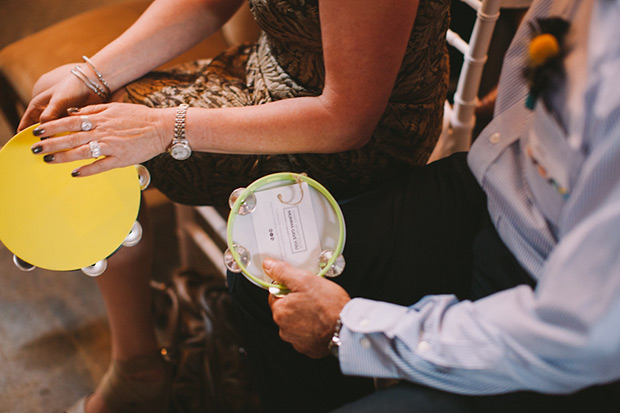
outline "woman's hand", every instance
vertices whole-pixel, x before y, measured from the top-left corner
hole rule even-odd
[[[18,132],[29,126],[38,122],[43,123],[66,116],[68,107],[81,107],[90,104],[101,103],[101,99],[85,86],[84,83],[71,73],[71,69],[77,64],[67,64],[59,67],[41,76],[33,88],[33,98],[29,104],[19,125]]]
[[[89,143],[94,142],[98,143],[101,158],[91,164],[83,166],[73,172],[74,176],[87,176],[103,172],[111,169],[133,165],[146,161],[165,151],[172,140],[175,114],[175,108],[161,109],[154,109],[135,104],[118,103],[87,106],[77,111],[72,111],[69,116],[44,123],[35,129],[34,133],[42,138],[42,142],[34,144],[31,151],[38,155],[44,155],[44,161],[50,163],[69,162],[94,157]],[[90,123],[92,128],[85,128],[83,122]],[[68,132],[74,133],[58,136]]]

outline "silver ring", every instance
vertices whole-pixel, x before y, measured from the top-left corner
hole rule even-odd
[[[96,141],[94,140],[89,142],[90,152],[91,157],[94,158],[98,158],[100,155],[101,157],[101,149],[99,143]]]
[[[80,127],[82,131],[89,131],[93,129],[93,125],[92,123],[87,116],[83,115],[81,117],[80,115],[81,122]]]

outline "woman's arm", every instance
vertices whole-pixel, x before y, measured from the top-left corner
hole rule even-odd
[[[187,132],[189,141],[197,150],[228,153],[299,153],[303,152],[330,153],[358,148],[367,143],[384,111],[401,65],[417,12],[418,1],[400,0],[349,0],[327,1],[319,1],[326,81],[322,94],[317,97],[304,97],[279,101],[259,106],[210,110],[190,109],[187,116]]]
[[[213,109],[191,108],[187,111],[186,136],[193,150],[218,153],[248,154],[315,153],[332,153],[361,147],[368,142],[385,108],[394,85],[416,17],[418,1],[404,0],[340,0],[336,2],[323,0],[319,3],[326,78],[321,96],[293,98],[256,106]],[[136,105],[109,104],[84,107],[80,114],[90,116],[96,126],[94,130],[42,142],[40,154],[75,149],[56,154],[54,162],[64,162],[88,157],[89,152],[87,142],[98,139],[107,158],[81,168],[81,177],[112,168],[142,162],[166,150],[172,139],[175,109],[149,109]],[[67,131],[79,131],[79,119],[73,116],[45,124],[45,137]],[[138,119],[148,119],[148,124],[138,125]]]
[[[103,75],[112,91],[116,90],[185,51],[222,26],[240,5],[243,0],[155,0],[137,21],[120,36],[90,58],[93,63]],[[101,102],[100,98],[92,93],[83,82],[71,74],[70,70],[76,64],[70,64],[55,69],[43,75],[36,83],[33,92],[33,98],[29,104],[21,121],[18,130],[37,122],[44,123],[65,116],[67,107],[78,107]],[[81,70],[90,77],[96,79],[96,74],[88,64],[80,64]]]
[[[132,26],[120,36],[97,53],[90,59],[107,80],[111,89],[115,90],[136,79],[189,49],[222,26],[240,6],[243,0],[155,0]]]

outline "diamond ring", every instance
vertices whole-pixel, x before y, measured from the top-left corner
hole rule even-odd
[[[99,143],[96,141],[94,140],[89,142],[90,152],[91,157],[94,158],[98,158],[100,155],[101,157],[101,149]]]
[[[87,116],[83,115],[81,117],[80,115],[81,122],[80,127],[82,131],[89,131],[93,129],[93,125],[92,123]]]

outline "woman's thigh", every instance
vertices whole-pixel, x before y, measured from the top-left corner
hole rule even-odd
[[[336,279],[352,296],[359,296],[406,305],[411,305],[425,295],[452,293],[464,297],[468,295],[471,281],[472,255],[472,243],[482,224],[487,221],[486,198],[467,166],[465,153],[461,153],[424,167],[415,169],[371,193],[347,203],[342,206],[346,222],[347,237],[344,255],[347,263],[343,275]]]

